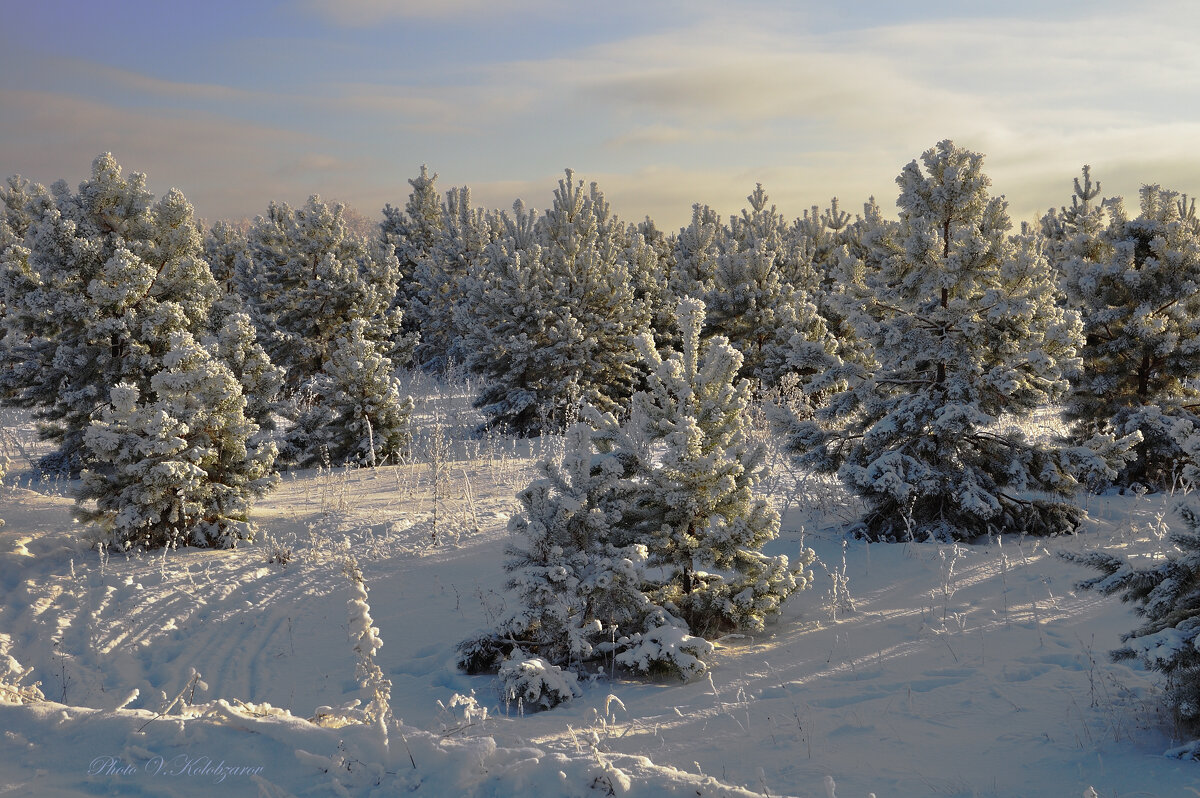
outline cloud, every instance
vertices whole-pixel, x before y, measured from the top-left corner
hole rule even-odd
[[[532,11],[552,6],[550,0],[303,0],[302,7],[307,11],[325,20],[347,27],[362,27],[393,20],[477,20],[481,18],[493,18],[499,15]]]
[[[537,98],[532,91],[521,86],[504,87],[496,85],[481,75],[471,75],[458,85],[442,86],[398,85],[344,82],[326,86],[326,98],[301,100],[314,103],[325,109],[333,108],[341,112],[370,115],[375,123],[409,131],[475,134],[495,123],[527,112]]]
[[[260,86],[282,79],[269,91],[166,78],[152,66],[144,73],[73,60],[53,59],[17,92],[6,92],[0,123],[0,170],[21,171],[38,180],[82,176],[91,157],[108,148],[155,180],[174,180],[205,214],[260,213],[270,199],[301,201],[313,191],[371,212],[408,194],[407,178],[421,162],[474,188],[477,203],[507,209],[516,195],[544,208],[564,165],[598,181],[623,219],[652,215],[665,230],[687,223],[693,202],[709,202],[725,216],[738,212],[760,180],[787,216],[837,196],[851,209],[873,194],[890,214],[901,167],[944,137],[983,153],[996,191],[1010,197],[1014,218],[1026,218],[1069,200],[1070,180],[1087,161],[1109,191],[1133,198],[1143,180],[1195,191],[1200,159],[1192,150],[1200,122],[1200,50],[1189,41],[1200,6],[1152,3],[1148,10],[1089,0],[1070,14],[1018,10],[985,19],[967,5],[947,16],[921,18],[873,0],[852,13],[832,6],[820,12],[774,3],[675,2],[639,12],[637,3],[615,0],[593,15],[543,12],[550,0],[415,2],[305,0],[305,9],[346,26],[398,21],[415,45],[393,60],[382,59],[377,36],[342,29],[311,40],[306,57],[294,65],[279,53],[296,52],[295,41],[265,36],[242,40],[238,67]],[[494,32],[502,15],[521,15],[520,47]],[[31,91],[57,86],[70,94]]]
[[[1157,174],[1155,163],[1175,163],[1179,176],[1194,174],[1195,109],[1200,107],[1200,54],[1175,16],[1099,6],[1077,18],[1058,20],[1005,18],[932,20],[816,34],[796,19],[771,27],[724,18],[593,45],[564,58],[515,62],[506,68],[585,120],[610,129],[602,140],[612,157],[587,158],[610,168],[614,208],[627,185],[655,192],[644,180],[652,163],[663,168],[657,178],[683,181],[684,190],[670,192],[679,199],[705,184],[726,198],[733,192],[729,175],[739,172],[796,180],[796,188],[776,186],[781,203],[812,191],[802,207],[836,193],[848,201],[874,193],[889,211],[896,191],[892,180],[904,164],[944,137],[986,154],[997,192],[1012,197],[1014,217],[1024,218],[1068,199],[1071,178],[1085,160],[1116,175]],[[1137,185],[1127,180],[1123,189],[1136,193]],[[626,168],[611,169],[621,157]]]
[[[692,131],[685,127],[658,123],[629,130],[607,140],[605,146],[618,149],[629,148],[649,147],[674,144],[685,141],[696,141],[699,137]],[[721,134],[712,134],[703,138],[714,139],[720,138]]]

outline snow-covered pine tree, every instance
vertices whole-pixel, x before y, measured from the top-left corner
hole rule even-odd
[[[582,401],[611,412],[626,404],[636,379],[634,339],[649,328],[649,312],[632,283],[623,232],[594,183],[586,194],[569,171],[555,193],[554,206],[539,220],[518,201],[513,216],[501,213],[494,222],[504,238],[491,245],[473,269],[466,300],[457,315],[469,368],[485,380],[476,404],[486,414],[489,425],[502,426],[517,434],[528,435],[565,426],[567,410]]]
[[[400,292],[406,299],[411,296],[411,284],[418,264],[432,253],[435,247],[446,234],[445,215],[436,186],[437,174],[430,175],[426,165],[422,165],[418,176],[409,180],[412,190],[403,210],[387,203],[382,212],[384,218],[380,225],[380,233],[385,243],[393,245],[400,268]]]
[[[145,188],[145,175],[135,173],[126,179],[110,153],[94,160],[91,177],[74,193],[60,180],[51,191],[29,189],[23,213],[29,220],[22,245],[9,247],[2,255],[4,316],[2,323],[8,334],[0,377],[0,387],[7,404],[35,409],[42,437],[58,444],[58,450],[41,462],[45,470],[76,472],[89,458],[82,439],[94,413],[108,400],[109,388],[124,381],[146,394],[151,376],[158,372],[174,331],[202,332],[219,290],[201,253],[201,238],[187,200],[175,189],[156,202]]]
[[[836,260],[837,251],[844,246],[844,234],[850,230],[851,214],[840,209],[838,197],[833,197],[828,208],[822,210],[819,206],[814,205],[796,220],[791,230],[792,234],[799,237],[800,242],[799,246],[807,253],[806,259],[810,261],[823,289],[829,285],[828,265]]]
[[[750,207],[742,209],[740,216],[731,216],[724,248],[728,251],[749,251],[764,245],[774,255],[775,265],[785,283],[806,295],[815,295],[820,286],[820,276],[814,267],[813,258],[816,251],[798,230],[798,225],[790,225],[773,204],[768,207],[769,197],[760,183],[747,198]]]
[[[498,670],[507,686],[547,707],[570,698],[580,664],[608,655],[616,666],[643,673],[669,673],[688,679],[704,671],[712,645],[702,638],[734,629],[759,631],[792,591],[811,586],[813,551],[805,550],[795,565],[783,556],[767,557],[760,549],[778,533],[779,516],[750,490],[762,474],[762,453],[745,434],[749,384],[737,377],[741,355],[720,337],[702,342],[703,302],[687,298],[677,308],[683,344],[681,352],[656,351],[650,332],[643,333],[638,344],[650,374],[647,391],[634,394],[632,414],[624,423],[587,405],[581,411],[584,421],[569,427],[562,463],[541,462],[540,477],[518,496],[522,508],[509,524],[513,540],[508,549],[509,588],[520,596],[520,606],[496,628],[466,640],[460,647],[460,665],[470,671]]]
[[[627,244],[623,257],[628,263],[636,301],[648,309],[650,328],[659,347],[677,346],[679,336],[674,311],[680,297],[674,293],[673,285],[677,283],[674,243],[659,230],[648,216],[644,221],[636,225],[630,225],[625,236]]]
[[[307,464],[343,454],[358,462],[370,461],[370,435],[365,432],[365,419],[379,413],[381,436],[376,453],[393,451],[397,437],[391,421],[407,417],[390,372],[394,358],[404,363],[411,355],[412,340],[400,334],[401,311],[393,306],[399,279],[398,262],[389,244],[373,242],[347,229],[341,205],[329,206],[313,195],[304,208],[294,210],[285,204],[271,204],[267,215],[257,219],[249,234],[249,256],[239,261],[239,280],[271,361],[285,369],[284,397],[290,405],[285,414],[296,424],[286,433],[282,456],[287,461]],[[345,372],[346,365],[360,361],[370,371],[355,378]],[[350,410],[345,401],[366,401],[371,409],[364,416]],[[361,390],[378,389],[377,395],[364,400]],[[381,367],[390,371],[386,377],[377,372]]]
[[[563,424],[570,408],[577,406],[582,390],[578,368],[547,368],[548,364],[569,364],[583,334],[573,318],[568,317],[558,299],[557,288],[542,260],[542,249],[534,242],[533,215],[517,201],[512,218],[505,214],[499,218],[509,233],[504,240],[492,244],[472,272],[459,318],[466,368],[483,378],[476,401],[489,423],[519,435],[539,434],[543,428]]]
[[[266,352],[257,340],[257,332],[249,315],[239,311],[225,317],[216,333],[204,338],[203,342],[234,375],[242,387],[242,393],[246,400],[245,415],[260,429],[249,445],[254,448],[270,438],[270,433],[276,430],[276,402],[282,390],[284,379],[284,369],[271,363]]]
[[[244,416],[245,402],[240,385],[230,370],[186,331],[173,331],[162,369],[149,380],[149,389],[144,397],[135,385],[122,382],[111,389],[109,402],[87,428],[83,440],[92,453],[93,466],[85,471],[77,497],[77,517],[100,528],[98,542],[124,549],[187,545],[227,547],[254,536],[254,527],[247,519],[252,500],[266,492],[277,478],[273,473],[274,445],[248,446],[258,427]]]
[[[1148,668],[1166,674],[1165,700],[1181,728],[1192,735],[1200,735],[1200,564],[1200,509],[1193,498],[1182,501],[1179,510],[1187,531],[1172,531],[1169,537],[1175,548],[1165,556],[1135,561],[1100,551],[1059,553],[1062,557],[1100,571],[1100,575],[1080,582],[1078,588],[1098,590],[1105,594],[1119,594],[1122,600],[1135,604],[1135,613],[1145,621],[1137,628],[1121,636],[1124,646],[1112,653],[1116,660],[1138,659]],[[1184,424],[1174,429],[1175,443],[1190,456],[1183,477],[1193,484],[1200,476],[1200,437]],[[1178,754],[1200,759],[1200,739],[1178,748]]]
[[[243,228],[229,221],[221,220],[213,224],[205,233],[203,240],[204,258],[209,265],[215,279],[225,293],[235,293],[237,289],[236,280],[238,260],[245,257],[248,247],[246,232]]]
[[[413,407],[412,397],[400,397],[399,382],[394,375],[391,361],[380,353],[376,344],[366,337],[367,321],[355,319],[344,325],[317,377],[309,383],[314,399],[303,411],[287,438],[299,466],[304,467],[327,463],[351,463],[373,467],[388,461],[394,463],[410,442],[409,421]]]
[[[1082,337],[1078,315],[1059,306],[1052,271],[1034,235],[1012,236],[1003,198],[990,197],[980,155],[943,141],[909,164],[898,177],[900,220],[895,241],[881,260],[873,307],[880,318],[873,344],[879,368],[867,380],[833,397],[815,421],[800,423],[795,441],[803,463],[834,472],[868,502],[855,531],[875,540],[921,539],[966,540],[993,533],[1049,534],[1073,531],[1081,517],[1080,508],[1059,499],[1076,491],[1075,469],[1083,462],[1102,467],[1080,451],[1028,439],[1007,419],[1019,418],[1066,393],[1066,375],[1078,367],[1075,349]]]
[[[1195,216],[1195,201],[1150,184],[1141,189],[1141,214],[1129,220],[1118,201],[1108,201],[1102,209],[1090,207],[1085,200],[1062,217],[1065,241],[1062,285],[1070,305],[1081,312],[1084,322],[1083,368],[1068,397],[1065,416],[1074,422],[1077,437],[1082,440],[1098,432],[1122,436],[1140,431],[1144,441],[1136,448],[1137,457],[1116,477],[1119,484],[1140,483],[1155,490],[1169,486],[1187,459],[1171,430],[1180,423],[1193,427],[1198,423],[1200,364],[1200,223]],[[1107,210],[1111,223],[1101,231],[1102,210]]]
[[[238,282],[272,361],[286,370],[285,392],[295,394],[322,368],[343,325],[356,318],[366,321],[366,335],[389,356],[405,360],[410,341],[397,338],[402,314],[392,306],[398,286],[399,264],[389,245],[372,242],[346,228],[343,205],[329,205],[314,194],[302,208],[293,209],[285,203],[271,203],[266,215],[257,218],[248,235],[248,256],[239,261]]]
[[[1165,701],[1183,730],[1192,735],[1200,735],[1200,610],[1200,512],[1190,503],[1179,508],[1188,531],[1174,531],[1169,535],[1175,549],[1164,559],[1137,562],[1099,551],[1083,553],[1061,552],[1062,556],[1099,571],[1101,575],[1080,582],[1077,588],[1098,590],[1106,594],[1119,594],[1123,601],[1132,603],[1144,623],[1120,637],[1124,645],[1111,653],[1116,660],[1137,659],[1147,668],[1166,674]],[[1190,755],[1195,759],[1200,753],[1200,741],[1193,741]]]
[[[1098,202],[1093,202],[1100,194],[1102,187],[1100,182],[1092,182],[1089,165],[1083,165],[1081,177],[1075,177],[1070,207],[1063,206],[1056,212],[1052,207],[1041,219],[1042,233],[1046,240],[1047,255],[1057,269],[1062,270],[1066,263],[1077,258],[1095,261],[1103,260],[1111,256],[1111,244],[1106,240],[1105,233],[1109,225],[1109,206],[1119,207],[1119,200],[1102,199]]]
[[[815,274],[799,248],[795,246],[774,206],[766,207],[767,197],[760,184],[748,198],[752,208],[743,210],[741,220],[733,216],[724,251],[717,256],[712,287],[704,301],[708,309],[705,336],[723,335],[744,357],[740,376],[754,380],[761,389],[776,386],[785,374],[796,373],[808,389],[811,381],[817,391],[829,388],[841,364],[836,355],[837,345],[806,291],[816,286]]]
[[[414,300],[420,288],[417,272],[419,266],[447,236],[444,213],[436,187],[437,174],[430,175],[427,166],[422,165],[418,176],[409,180],[412,190],[404,208],[399,208],[388,203],[382,210],[383,219],[379,225],[379,234],[384,244],[393,246],[399,265],[399,288],[393,304],[404,311],[402,329],[407,335],[418,336],[420,310]],[[418,363],[424,352],[415,352]]]
[[[551,366],[580,374],[581,399],[603,412],[615,411],[626,404],[636,381],[636,337],[650,329],[650,310],[637,296],[626,254],[629,250],[625,230],[594,181],[584,193],[582,180],[575,181],[573,172],[569,168],[554,193],[554,202],[537,224],[545,265],[556,288],[557,300],[564,305],[567,317],[574,320],[583,336],[568,362]]]
[[[680,299],[688,297],[702,299],[712,292],[717,259],[724,246],[724,240],[728,233],[717,213],[708,206],[697,204],[693,205],[691,222],[686,226],[681,228],[673,247],[675,266],[669,285],[672,294]]]
[[[415,351],[415,361],[424,368],[435,371],[443,369],[451,363],[465,360],[470,350],[463,347],[461,339],[468,333],[460,325],[460,309],[463,304],[467,284],[473,265],[479,262],[487,245],[494,237],[492,218],[480,209],[472,208],[469,187],[449,189],[441,209],[441,237],[434,237],[431,227],[426,227],[431,242],[429,251],[417,261],[414,268],[407,313],[412,317],[412,324],[420,333],[420,340]]]
[[[635,395],[629,423],[613,439],[614,453],[626,460],[637,460],[638,468],[627,478],[628,506],[622,513],[635,541],[648,546],[651,566],[660,566],[665,577],[660,583],[646,586],[651,599],[687,621],[691,634],[711,636],[733,629],[760,631],[767,617],[778,613],[784,599],[794,591],[811,585],[811,574],[803,571],[814,559],[807,549],[797,564],[789,564],[787,556],[765,556],[760,549],[778,535],[779,516],[764,500],[753,497],[752,488],[763,475],[763,450],[747,434],[750,384],[739,376],[743,356],[722,337],[700,340],[706,310],[700,300],[684,299],[676,310],[683,341],[680,351],[658,352],[646,335],[639,342],[644,361],[650,370],[646,390]]]
[[[594,429],[579,421],[567,430],[562,462],[544,461],[538,464],[539,477],[517,495],[521,509],[510,519],[505,568],[512,574],[507,587],[517,595],[520,605],[495,628],[470,638],[460,646],[459,665],[471,673],[502,670],[504,663],[540,658],[556,679],[544,679],[541,689],[530,695],[527,675],[521,696],[547,708],[571,697],[571,691],[554,690],[557,681],[573,686],[579,666],[614,652],[607,642],[631,630],[644,631],[648,613],[658,611],[641,591],[641,571],[646,559],[645,546],[614,547],[614,526],[622,520],[613,497],[626,468],[616,456],[599,452],[593,442]],[[523,677],[520,668],[510,668],[513,677]]]
[[[795,222],[790,233],[798,239],[797,247],[811,264],[816,278],[816,287],[810,290],[811,297],[828,330],[837,343],[837,355],[844,362],[869,372],[875,367],[869,341],[873,321],[866,309],[871,292],[867,285],[869,269],[862,254],[864,236],[878,236],[875,227],[885,225],[872,198],[864,206],[864,214],[851,220],[850,214],[840,209],[838,200],[835,196],[825,210],[814,206]],[[859,380],[862,374],[846,375],[847,379]]]
[[[45,188],[18,175],[14,175],[7,178],[0,188],[0,203],[3,203],[3,216],[0,216],[0,228],[3,232],[3,238],[0,238],[0,253],[12,245],[20,245],[33,221],[38,208],[48,202],[49,198]]]
[[[0,219],[0,263],[4,263],[4,253],[13,247],[20,247],[33,220],[33,214],[39,206],[48,203],[48,195],[43,187],[17,175],[8,177],[0,187],[0,205],[4,209]],[[7,315],[4,303],[6,295],[18,295],[36,286],[36,277],[29,273],[27,267],[22,268],[25,259],[15,252],[11,260],[16,270],[4,275],[5,282],[11,283],[10,287],[0,291],[0,319]],[[8,326],[0,323],[0,342],[4,339]],[[0,379],[0,390],[4,382]]]

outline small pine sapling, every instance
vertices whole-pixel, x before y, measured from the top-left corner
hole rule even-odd
[[[711,636],[731,629],[761,631],[767,618],[778,613],[788,594],[812,586],[812,573],[806,570],[816,556],[806,549],[798,563],[790,564],[786,556],[764,556],[761,548],[778,534],[779,516],[765,500],[753,497],[752,489],[764,475],[763,448],[748,435],[749,382],[739,377],[743,357],[723,337],[701,340],[706,308],[700,300],[684,299],[676,310],[682,337],[681,351],[657,351],[648,335],[639,340],[644,362],[649,371],[646,390],[635,395],[630,420],[613,438],[614,452],[638,465],[626,482],[628,507],[622,512],[637,541],[647,545],[651,565],[661,568],[664,576],[649,592],[653,600],[687,620],[691,635]]]
[[[616,548],[612,526],[620,520],[611,504],[611,495],[625,470],[618,458],[596,451],[592,428],[581,422],[570,427],[561,464],[546,460],[539,464],[540,477],[517,496],[522,509],[509,521],[510,541],[505,567],[512,575],[507,586],[519,596],[520,606],[495,628],[460,645],[459,665],[471,673],[501,668],[528,705],[552,705],[563,699],[550,681],[545,695],[529,696],[530,675],[549,671],[547,667],[573,667],[611,652],[604,642],[615,638],[617,628],[643,628],[643,618],[652,607],[640,589],[639,565],[645,563],[645,547]]]
[[[683,351],[659,353],[649,332],[638,340],[649,375],[646,391],[634,394],[630,418],[621,425],[614,416],[584,405],[581,422],[570,426],[561,463],[549,460],[540,463],[541,477],[518,495],[522,510],[509,522],[514,541],[508,549],[509,588],[520,595],[520,607],[496,627],[461,644],[459,665],[472,672],[500,669],[508,690],[542,706],[557,704],[570,692],[557,668],[571,669],[602,656],[629,671],[688,679],[705,672],[713,645],[703,638],[734,630],[761,631],[791,592],[811,586],[814,553],[806,548],[795,565],[784,556],[766,556],[760,549],[778,533],[779,515],[750,491],[762,475],[762,451],[747,435],[748,381],[738,378],[741,356],[722,338],[703,343],[704,303],[690,298],[678,306]]]
[[[230,547],[240,540],[253,538],[254,528],[248,519],[251,502],[275,485],[277,478],[273,471],[275,447],[268,442],[251,449],[249,444],[259,429],[245,415],[245,401],[236,378],[212,353],[183,331],[172,334],[171,349],[164,358],[165,369],[150,379],[150,393],[144,397],[135,385],[120,383],[110,391],[110,402],[86,431],[84,439],[95,465],[84,473],[77,499],[76,517],[100,528],[102,544],[122,549],[188,545]]]
[[[351,582],[352,596],[347,603],[348,611],[349,633],[356,659],[356,677],[361,687],[371,691],[372,696],[365,710],[366,722],[386,725],[391,715],[390,701],[391,695],[391,681],[386,678],[375,660],[375,656],[383,644],[379,629],[373,625],[367,591],[362,573],[355,558],[348,554],[343,570]]]

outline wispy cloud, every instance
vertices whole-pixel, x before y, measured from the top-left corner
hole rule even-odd
[[[54,57],[33,77],[0,72],[5,113],[0,116],[0,172],[22,171],[37,179],[79,178],[94,154],[109,148],[157,181],[175,181],[205,214],[260,213],[270,199],[301,200],[311,192],[345,200],[369,213],[408,194],[406,181],[424,161],[454,184],[470,183],[480,204],[507,208],[516,195],[544,207],[564,165],[598,181],[623,219],[652,215],[666,229],[687,222],[693,202],[706,202],[725,214],[737,213],[755,182],[762,182],[783,212],[793,215],[836,194],[850,208],[873,194],[890,213],[902,165],[944,137],[984,153],[996,192],[1009,196],[1014,217],[1025,218],[1068,200],[1071,178],[1086,161],[1111,192],[1134,196],[1141,181],[1159,182],[1185,191],[1200,188],[1200,157],[1193,152],[1200,126],[1200,53],[1190,33],[1200,27],[1200,5],[1152,0],[1134,7],[1111,0],[1082,0],[1040,11],[1037,0],[1013,0],[1002,13],[978,8],[895,4],[872,0],[855,7],[707,0],[667,0],[651,7],[627,0],[567,13],[549,0],[419,2],[415,0],[302,0],[304,13],[287,15],[283,32],[250,31],[234,45],[237,69],[189,70],[125,59],[117,66]]]
[[[806,189],[814,200],[837,193],[852,197],[875,193],[886,210],[895,192],[892,179],[903,164],[947,136],[987,154],[997,191],[1014,199],[1013,214],[1021,217],[1043,210],[1067,192],[1049,185],[1055,172],[1064,189],[1085,159],[1115,174],[1152,173],[1154,161],[1175,163],[1180,176],[1191,173],[1194,109],[1200,106],[1200,85],[1190,77],[1200,71],[1200,50],[1192,47],[1177,18],[1149,16],[1126,9],[1063,22],[1010,19],[963,19],[882,26],[819,36],[796,30],[770,30],[725,19],[601,44],[581,51],[570,60],[512,65],[530,82],[542,81],[546,93],[575,100],[577,109],[607,108],[607,114],[592,113],[614,128],[604,142],[625,156],[650,147],[655,157],[671,159],[668,149],[693,144],[726,168],[695,182],[721,195],[731,174],[760,166],[762,176],[787,175],[799,185],[779,190],[780,198]],[[678,159],[661,162],[675,181],[700,172]],[[630,186],[640,182],[633,171],[623,173]]]
[[[303,0],[302,5],[307,11],[327,21],[351,27],[367,26],[394,19],[441,20],[455,19],[466,20],[495,17],[499,15],[525,12],[552,6],[551,0]]]

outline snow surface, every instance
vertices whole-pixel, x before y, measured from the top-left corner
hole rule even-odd
[[[280,488],[255,507],[260,540],[233,551],[187,550],[126,555],[93,551],[71,519],[70,484],[37,480],[23,467],[36,452],[28,422],[11,414],[1,442],[14,460],[0,498],[0,662],[11,656],[39,683],[45,701],[0,706],[0,795],[293,796],[351,795],[538,796],[1002,796],[1183,796],[1200,794],[1200,763],[1162,755],[1180,742],[1158,706],[1158,678],[1134,664],[1110,662],[1107,654],[1136,623],[1131,608],[1115,599],[1072,589],[1088,572],[1053,555],[1056,550],[1101,548],[1128,556],[1161,557],[1178,496],[1089,496],[1087,533],[1065,540],[1006,539],[978,545],[842,543],[841,525],[855,514],[854,502],[827,480],[780,467],[764,489],[784,512],[783,533],[767,552],[794,555],[803,543],[818,551],[817,589],[793,597],[765,635],[719,640],[708,678],[667,685],[602,673],[581,681],[582,696],[545,713],[502,700],[492,676],[467,676],[454,667],[455,646],[471,633],[494,623],[506,608],[502,554],[507,518],[536,458],[555,452],[556,438],[528,441],[466,437],[477,419],[450,398],[428,395],[418,405],[414,462],[372,470],[309,471],[285,475]],[[356,680],[347,604],[356,593],[343,568],[352,550],[369,590],[370,615],[383,643],[373,658],[390,682],[394,726],[314,724],[307,719],[373,698]],[[426,434],[435,408],[453,438],[435,519]]]

